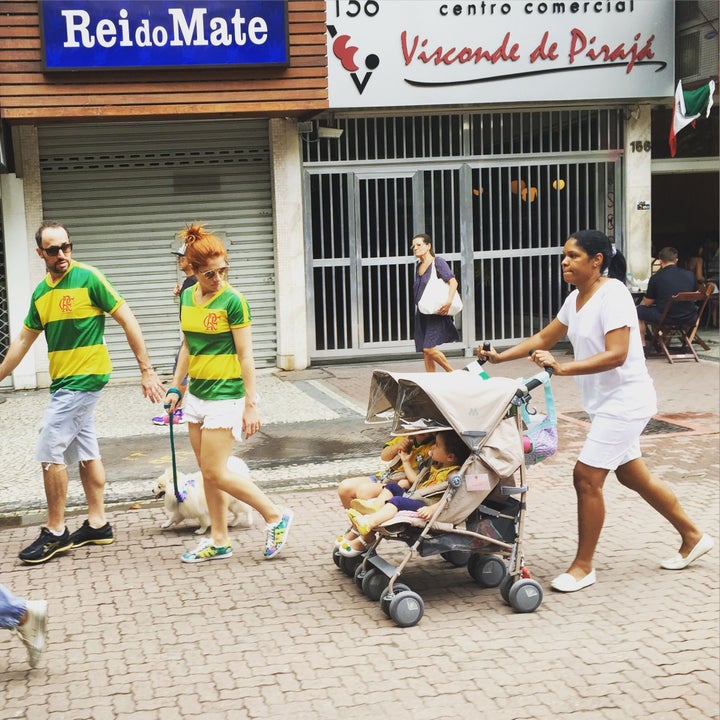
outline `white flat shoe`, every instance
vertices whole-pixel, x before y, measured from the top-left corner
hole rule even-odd
[[[568,573],[564,573],[556,577],[551,583],[551,588],[556,591],[568,593],[577,591],[596,583],[596,572],[593,570],[583,578],[579,580]]]
[[[714,547],[713,539],[709,535],[704,534],[695,546],[691,550],[685,558],[678,553],[673,557],[661,562],[661,568],[671,570],[678,570],[683,569]]]

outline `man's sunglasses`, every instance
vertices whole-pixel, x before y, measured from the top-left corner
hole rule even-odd
[[[210,270],[202,272],[201,273],[204,278],[208,280],[212,280],[217,274],[220,277],[224,276],[227,272],[229,268],[227,266],[213,270]]]
[[[65,255],[72,251],[73,243],[66,243],[59,246],[52,246],[45,248],[40,248],[42,252],[46,254],[51,257],[57,257],[61,250]]]

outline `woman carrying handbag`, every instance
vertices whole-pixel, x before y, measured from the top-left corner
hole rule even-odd
[[[413,237],[411,245],[413,253],[418,260],[414,284],[415,319],[414,332],[416,351],[422,352],[426,371],[434,373],[437,364],[447,372],[454,370],[445,355],[436,346],[460,340],[452,317],[462,306],[457,291],[458,283],[447,262],[443,258],[434,256],[431,237],[426,234],[419,234]],[[439,284],[438,277],[446,289],[447,296],[443,299],[440,287],[440,299],[435,299]]]

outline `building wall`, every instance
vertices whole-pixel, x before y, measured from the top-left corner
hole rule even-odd
[[[37,1],[4,0],[0,5],[0,117],[9,122],[29,122],[90,119],[123,120],[158,118],[220,117],[229,114],[266,117],[303,115],[326,108],[328,103],[325,27],[325,2],[311,0],[288,2],[290,65],[285,68],[182,69],[178,70],[77,72],[43,73]]]

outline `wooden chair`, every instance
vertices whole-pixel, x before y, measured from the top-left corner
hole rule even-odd
[[[649,323],[653,337],[653,342],[658,350],[662,350],[669,363],[688,360],[700,361],[693,346],[695,341],[707,351],[710,347],[697,334],[698,328],[712,291],[712,287],[706,287],[703,291],[687,292],[678,293],[670,299],[658,323]],[[693,302],[698,304],[698,312],[696,317],[693,321],[678,322],[668,317],[673,306],[677,303],[686,303]],[[668,346],[673,338],[678,338],[681,342],[681,352],[671,353]]]

